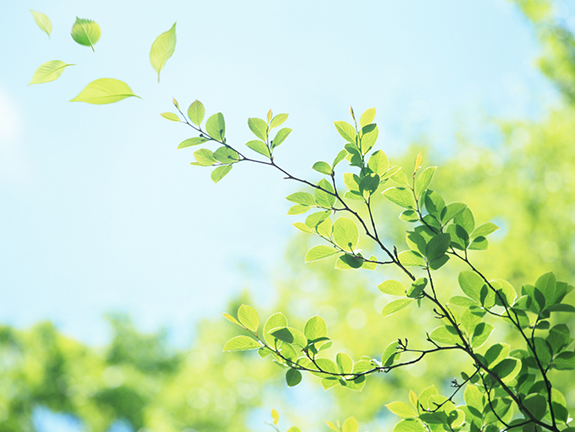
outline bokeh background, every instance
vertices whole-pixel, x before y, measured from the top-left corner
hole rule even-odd
[[[265,115],[268,109],[290,113],[291,136],[278,150],[277,159],[294,174],[319,180],[310,167],[315,161],[333,158],[343,144],[331,122],[348,118],[350,104],[358,112],[376,105],[380,136],[378,145],[398,164],[411,165],[416,152],[423,151],[425,164],[440,166],[433,186],[449,199],[467,202],[480,222],[492,220],[501,226],[488,251],[474,258],[490,277],[507,278],[517,287],[550,270],[572,283],[575,221],[575,6],[569,2],[541,0],[410,1],[251,2],[50,1],[4,1],[0,7],[0,40],[3,62],[0,74],[0,305],[0,431],[182,432],[267,430],[271,406],[280,411],[282,430],[295,423],[304,430],[319,430],[323,421],[355,415],[364,430],[385,431],[394,423],[383,404],[434,384],[447,391],[450,380],[460,373],[459,359],[432,360],[401,372],[371,379],[361,395],[338,389],[324,393],[315,377],[307,377],[299,387],[286,390],[281,370],[253,355],[221,354],[221,346],[237,331],[219,315],[247,301],[266,315],[282,309],[296,324],[319,312],[327,320],[337,347],[355,356],[377,355],[389,342],[403,336],[419,342],[432,321],[418,311],[404,311],[383,322],[379,311],[388,299],[377,291],[376,284],[394,273],[333,272],[333,263],[302,264],[308,241],[291,226],[284,197],[299,187],[264,167],[239,165],[217,186],[211,182],[208,170],[189,166],[191,151],[174,149],[192,131],[162,119],[157,113],[170,110],[173,96],[184,106],[200,98],[210,113],[221,111],[226,117],[228,140],[240,143],[251,140],[246,118]],[[141,97],[105,107],[68,102],[90,81],[103,77],[122,79]],[[164,69],[159,85],[148,58],[151,42],[177,20],[177,50]],[[76,16],[97,20],[103,31],[95,53],[74,43],[68,34]],[[54,83],[27,86],[35,69],[47,60],[75,63]],[[377,204],[386,238],[403,246],[402,227],[394,207],[383,202]],[[36,27],[29,8],[48,14],[55,26],[50,39]],[[575,406],[575,391],[566,378],[563,389],[570,406]],[[444,273],[445,291],[452,290],[455,264]],[[505,329],[498,329],[497,338],[513,338]]]

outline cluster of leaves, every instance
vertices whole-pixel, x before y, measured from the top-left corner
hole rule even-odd
[[[124,81],[112,78],[100,78],[91,82],[75,97],[70,101],[77,102],[83,102],[93,104],[107,104],[117,102],[130,97],[138,97]],[[176,39],[176,23],[169,30],[159,35],[152,44],[149,55],[151,64],[158,76],[158,83],[160,79],[160,73],[167,61],[175,53]],[[101,36],[101,28],[94,20],[77,18],[71,29],[71,38],[80,45],[89,47],[95,52],[94,46],[99,40]],[[68,66],[76,66],[59,60],[51,60],[42,64],[35,72],[29,84],[39,84],[51,82],[57,80]],[[39,28],[50,36],[52,31],[52,23],[48,16],[43,13],[31,10],[34,19]]]
[[[526,431],[546,429],[556,431],[569,421],[565,397],[551,385],[549,370],[575,369],[575,353],[567,348],[573,342],[566,324],[549,325],[552,312],[575,312],[575,308],[561,302],[573,287],[563,282],[557,282],[552,272],[541,276],[534,285],[523,285],[520,297],[509,282],[500,279],[488,280],[470,261],[469,252],[488,248],[487,236],[499,228],[491,222],[476,227],[474,215],[466,204],[458,202],[447,204],[440,194],[429,188],[437,167],[421,170],[422,156],[418,154],[410,180],[401,167],[391,166],[387,157],[382,150],[371,152],[377,139],[377,126],[374,122],[375,109],[366,110],[358,124],[352,108],[351,115],[354,123],[335,122],[336,129],[346,142],[332,163],[317,161],[312,168],[325,177],[315,183],[295,177],[275,163],[272,153],[274,141],[267,138],[274,119],[270,110],[267,120],[249,119],[249,127],[261,141],[247,146],[268,159],[262,161],[244,156],[226,141],[223,117],[219,112],[206,122],[207,135],[201,128],[201,120],[195,114],[200,103],[196,101],[190,107],[188,114],[192,123],[175,115],[173,120],[185,122],[200,133],[199,142],[215,141],[222,145],[215,153],[205,149],[196,151],[196,165],[217,166],[211,176],[217,183],[223,176],[213,175],[223,168],[228,173],[233,163],[256,162],[271,166],[292,179],[313,188],[313,193],[297,192],[286,197],[295,204],[288,214],[303,214],[316,209],[302,222],[294,224],[300,230],[317,236],[330,245],[318,245],[308,251],[305,261],[315,261],[337,255],[336,269],[374,269],[378,266],[395,265],[409,277],[409,287],[396,280],[386,280],[378,286],[382,292],[402,298],[390,302],[383,308],[383,315],[388,316],[413,304],[429,303],[441,325],[427,333],[426,340],[434,346],[428,349],[410,349],[406,339],[393,342],[384,350],[381,360],[368,357],[355,361],[345,353],[338,353],[335,360],[324,357],[324,351],[331,346],[325,321],[319,316],[309,318],[302,331],[290,326],[284,314],[277,313],[269,317],[259,334],[260,318],[254,308],[241,305],[236,318],[226,313],[226,318],[249,332],[250,336],[237,336],[226,343],[224,351],[243,351],[257,349],[262,357],[270,356],[275,363],[286,369],[287,386],[300,384],[303,371],[319,376],[325,390],[339,384],[352,390],[361,390],[368,375],[391,370],[416,363],[429,354],[449,350],[465,352],[470,359],[473,371],[461,371],[462,382],[453,381],[454,392],[449,396],[440,396],[432,386],[417,397],[410,395],[413,407],[400,403],[391,406],[405,418],[396,425],[394,431],[471,431],[522,428]],[[396,246],[387,247],[380,238],[372,209],[372,199],[380,189],[385,197],[402,208],[400,219],[414,226],[406,235],[407,250],[399,253]],[[445,265],[451,259],[459,259],[471,269],[459,274],[459,284],[463,294],[445,300],[438,295],[432,273]],[[524,349],[513,349],[509,344],[501,343],[485,346],[495,327],[490,322],[497,319],[509,324],[519,333],[525,344]],[[387,257],[381,262],[374,254],[367,258],[357,249],[361,229]],[[347,189],[342,193],[336,181],[335,169],[345,159],[355,171],[342,176]],[[464,405],[455,406],[454,397],[464,386]],[[218,152],[225,152],[229,160],[213,157]],[[342,212],[352,217],[341,216],[332,222],[331,216]],[[364,209],[357,209],[352,202],[360,202]],[[400,360],[401,355],[410,355],[409,359]],[[418,278],[412,271],[424,272]]]

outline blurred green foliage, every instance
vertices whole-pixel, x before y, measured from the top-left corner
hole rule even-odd
[[[457,372],[458,357],[433,358],[401,374],[392,373],[373,379],[360,394],[336,388],[327,396],[329,403],[310,410],[319,391],[319,378],[306,378],[314,384],[305,388],[306,400],[293,401],[283,397],[286,392],[282,374],[266,361],[256,361],[253,354],[221,353],[222,346],[237,330],[220,317],[198,323],[193,347],[178,351],[168,345],[165,333],[141,334],[124,315],[109,318],[113,337],[108,345],[100,348],[88,347],[63,335],[49,323],[42,323],[24,331],[5,326],[0,329],[0,432],[36,432],[32,414],[40,407],[76,417],[88,431],[107,432],[115,422],[122,421],[136,431],[250,431],[250,416],[257,406],[269,411],[271,393],[280,413],[304,429],[316,430],[323,419],[342,420],[353,415],[373,430],[386,430],[396,421],[383,405],[394,399],[406,399],[409,388],[417,392],[433,382],[447,386]],[[441,167],[435,178],[435,188],[446,192],[448,201],[464,198],[480,222],[494,220],[503,228],[493,241],[489,254],[474,256],[479,268],[487,269],[490,277],[504,278],[516,285],[534,281],[537,276],[552,269],[560,280],[573,281],[575,249],[575,96],[575,36],[554,18],[548,0],[519,0],[515,1],[533,25],[543,48],[538,67],[557,87],[563,99],[537,120],[497,121],[503,139],[496,149],[462,138],[452,155],[437,162]],[[315,312],[326,318],[332,339],[346,342],[346,346],[335,347],[356,357],[381,355],[376,351],[399,337],[417,340],[432,319],[410,310],[400,311],[392,322],[410,324],[392,327],[381,318],[381,306],[388,299],[375,288],[385,277],[367,272],[335,272],[324,262],[302,265],[309,239],[298,235],[293,238],[285,257],[290,266],[277,281],[278,301],[276,307],[302,323]],[[569,409],[575,408],[574,372],[564,372],[561,391],[566,394]],[[395,233],[402,232],[404,223],[398,220],[384,229],[388,238],[403,244]],[[420,149],[416,143],[400,165],[410,166],[412,155]],[[462,269],[452,264],[441,280],[447,280]],[[378,212],[391,211],[392,205],[380,200]],[[431,154],[425,157],[429,165],[441,157]],[[238,300],[228,310],[237,310]],[[499,337],[513,337],[500,332]]]

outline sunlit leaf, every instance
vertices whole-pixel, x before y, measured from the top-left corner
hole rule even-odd
[[[53,60],[45,63],[38,67],[33,76],[29,84],[38,84],[50,82],[55,80],[59,78],[63,72],[65,68],[69,66],[73,66],[73,64],[67,64],[59,60]]]
[[[72,102],[83,102],[93,104],[105,104],[114,103],[130,97],[140,97],[133,93],[130,87],[125,82],[111,78],[100,78],[88,84],[75,98],[71,99]]]
[[[154,69],[158,75],[158,83],[160,80],[160,73],[167,61],[174,53],[176,45],[176,23],[174,23],[172,27],[167,31],[159,35],[152,44],[150,52],[150,61]]]
[[[41,30],[43,31],[50,37],[52,29],[52,24],[48,16],[43,13],[32,10],[30,10],[36,23]]]

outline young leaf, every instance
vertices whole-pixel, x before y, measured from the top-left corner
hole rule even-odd
[[[229,321],[237,325],[241,326],[241,325],[237,320],[236,318],[231,315],[227,313],[222,313],[223,316]]]
[[[335,222],[333,226],[333,235],[335,243],[343,249],[349,251],[353,252],[356,248],[359,237],[359,231],[356,224],[351,219],[344,217],[339,217]]]
[[[168,120],[176,122],[180,122],[181,121],[179,117],[174,113],[169,112],[165,112],[160,114],[162,117]]]
[[[100,78],[89,83],[75,98],[71,99],[71,102],[83,102],[93,104],[105,104],[114,103],[130,97],[140,97],[133,93],[129,86],[124,82],[116,79],[108,78]]]
[[[222,113],[216,113],[208,118],[205,126],[206,128],[206,132],[213,138],[222,142],[225,138],[225,122],[224,117]]]
[[[332,165],[332,169],[336,169],[335,168],[347,155],[348,154],[346,150],[341,150],[338,154],[334,160]]]
[[[336,357],[336,363],[338,367],[340,373],[342,373],[347,374],[352,372],[354,363],[352,359],[348,354],[344,353],[338,353]]]
[[[268,126],[265,121],[258,118],[248,118],[248,125],[251,131],[259,138],[263,141],[267,141],[268,135]]]
[[[405,296],[406,292],[405,287],[399,282],[395,280],[387,280],[378,285],[378,289],[382,292],[388,294],[396,296]]]
[[[314,196],[308,193],[304,192],[296,192],[286,197],[287,200],[293,202],[297,204],[308,206],[313,206],[317,204],[315,199]]]
[[[243,351],[257,349],[261,348],[263,346],[259,342],[250,337],[246,336],[236,336],[228,341],[224,346],[223,351]]]
[[[375,117],[376,113],[376,108],[370,108],[363,113],[360,119],[360,126],[363,127],[367,125],[372,123]]]
[[[239,160],[239,156],[236,151],[226,146],[220,146],[213,154],[214,158],[218,161],[224,164],[229,164],[237,162]]]
[[[439,258],[443,256],[449,247],[450,243],[450,235],[446,233],[435,235],[426,246],[425,254],[427,258],[430,262]]]
[[[270,316],[266,321],[264,325],[263,330],[264,337],[268,343],[268,344],[273,345],[274,338],[269,334],[270,330],[277,328],[283,327],[287,327],[288,321],[284,314],[279,312]]]
[[[195,100],[188,108],[188,116],[191,122],[198,126],[200,126],[202,122],[205,115],[205,109],[203,105],[199,100]]]
[[[391,412],[401,417],[406,418],[410,418],[417,417],[416,411],[409,405],[403,402],[397,401],[385,405]]]
[[[415,195],[419,198],[422,194],[429,186],[432,180],[437,167],[429,167],[422,171],[419,175],[416,182],[415,189]]]
[[[347,141],[353,144],[355,144],[356,131],[355,130],[350,124],[344,121],[337,121],[335,122],[334,123],[336,128],[340,135]]]
[[[288,128],[282,128],[277,132],[275,137],[272,141],[271,146],[272,144],[272,149],[274,149],[284,142],[292,131],[292,129]]]
[[[488,222],[480,226],[474,230],[470,237],[473,238],[481,236],[484,237],[499,229],[500,228],[496,225]]]
[[[350,417],[343,423],[342,428],[342,432],[357,432],[359,427],[357,421],[354,417]]]
[[[200,149],[196,151],[193,154],[197,162],[200,166],[210,166],[216,163],[217,163],[216,159],[214,158],[213,153],[211,150],[207,149]]]
[[[307,321],[304,328],[304,333],[307,339],[311,341],[320,338],[327,336],[327,325],[325,321],[322,317],[318,316],[314,316]]]
[[[41,30],[44,31],[50,38],[50,36],[52,29],[52,24],[48,16],[43,13],[32,10],[30,10],[36,23]]]
[[[458,280],[460,287],[465,294],[472,299],[480,303],[480,296],[481,290],[484,284],[482,278],[475,273],[470,271],[464,271],[460,273]]]
[[[410,305],[413,301],[412,299],[399,299],[393,301],[389,303],[383,308],[382,313],[384,318]]]
[[[425,262],[422,256],[415,252],[411,251],[404,251],[398,254],[400,263],[405,266],[425,266]]]
[[[332,169],[331,167],[328,163],[321,161],[315,163],[311,168],[318,172],[327,175],[331,175],[332,173]]]
[[[288,117],[288,114],[277,114],[271,121],[270,126],[270,130],[274,128],[278,127],[286,121]]]
[[[303,214],[310,210],[310,208],[311,207],[298,204],[297,204],[289,208],[287,215],[296,215]]]
[[[260,320],[259,316],[256,310],[252,307],[248,305],[240,305],[238,312],[238,320],[247,328],[252,331],[257,332]]]
[[[220,166],[214,169],[211,174],[211,179],[215,182],[213,183],[217,183],[231,171],[232,167],[232,165],[227,165],[225,166]]]
[[[269,158],[270,157],[270,153],[269,149],[265,143],[259,140],[252,140],[248,142],[247,141],[246,146],[258,153]]]
[[[319,245],[314,247],[308,251],[305,257],[305,262],[311,262],[327,258],[341,252],[338,250],[328,246],[323,245]]]
[[[376,174],[380,177],[383,176],[389,167],[389,161],[387,155],[381,150],[377,150],[379,151],[374,152],[369,159],[368,164],[369,169],[375,174]]]
[[[167,31],[159,35],[152,44],[150,52],[150,61],[152,66],[158,75],[158,83],[160,80],[160,73],[167,61],[174,53],[176,45],[176,23],[174,23],[172,27]]]
[[[73,66],[73,64],[67,64],[59,60],[53,60],[42,64],[35,72],[32,79],[28,85],[45,83],[53,81],[59,78],[67,66]]]
[[[333,194],[334,190],[331,184],[324,178],[318,182],[318,186],[323,189],[316,188],[314,191],[314,196],[317,203],[320,207],[331,209],[336,202],[336,198]]]
[[[190,138],[185,140],[178,145],[178,149],[180,149],[198,145],[202,144],[208,141],[207,139],[199,137],[193,137],[195,138]]]
[[[71,33],[72,38],[79,44],[85,46],[90,46],[94,52],[94,44],[96,44],[100,38],[101,34],[101,30],[98,24],[92,20],[86,19],[81,19],[76,16],[76,20],[72,28]]]
[[[416,209],[416,203],[412,193],[409,189],[402,187],[393,187],[383,191],[383,195],[389,200],[394,203],[402,207],[409,209]]]

